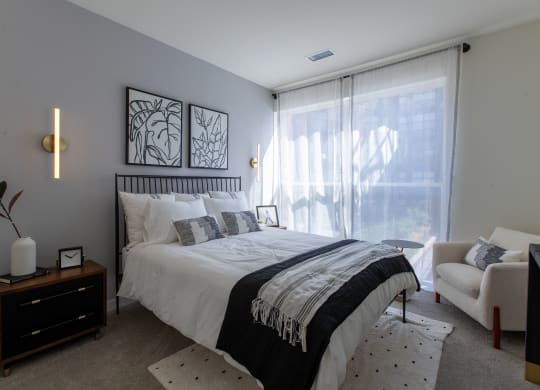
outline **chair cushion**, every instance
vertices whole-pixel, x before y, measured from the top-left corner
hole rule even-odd
[[[461,263],[445,263],[437,266],[436,269],[441,278],[453,287],[462,292],[474,298],[478,298],[481,283],[484,272],[473,266]]]
[[[497,227],[494,231],[489,240],[489,242],[507,249],[523,251],[520,257],[521,261],[528,261],[529,247],[530,244],[540,244],[540,236],[499,227]]]

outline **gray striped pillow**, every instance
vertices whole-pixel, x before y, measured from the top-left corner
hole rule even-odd
[[[252,211],[241,211],[239,212],[222,212],[222,216],[227,228],[227,232],[231,235],[235,235],[250,232],[261,231],[257,219]]]
[[[185,246],[189,246],[216,239],[223,238],[225,237],[220,231],[215,218],[211,216],[203,216],[203,217],[180,220],[173,222],[173,224],[177,232],[178,238],[181,244]]]

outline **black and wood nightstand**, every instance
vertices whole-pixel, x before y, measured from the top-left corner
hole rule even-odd
[[[528,288],[528,301],[527,320],[526,343],[526,352],[525,375],[527,380],[540,385],[540,312],[538,302],[538,298],[540,295],[540,245],[531,244],[529,251],[529,265]]]
[[[91,260],[86,260],[83,267],[63,270],[51,269],[48,275],[10,285],[0,285],[0,365],[5,376],[10,374],[9,365],[15,361],[86,334],[95,333],[98,337],[101,328],[106,325],[107,314],[106,309],[107,280],[105,267]]]

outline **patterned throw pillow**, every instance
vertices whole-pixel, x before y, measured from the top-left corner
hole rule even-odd
[[[261,231],[257,219],[252,211],[241,211],[239,212],[222,212],[222,216],[227,228],[227,232],[231,235],[241,234],[250,232]]]
[[[504,262],[519,262],[522,252],[515,250],[508,250],[487,242],[484,238],[479,238],[473,246],[468,252],[465,257],[465,261],[470,265],[475,266],[484,271],[489,265]]]
[[[203,217],[186,219],[173,222],[175,228],[177,232],[178,238],[181,244],[185,246],[189,246],[216,239],[223,238],[225,237],[220,231],[215,218],[211,216],[205,216]]]

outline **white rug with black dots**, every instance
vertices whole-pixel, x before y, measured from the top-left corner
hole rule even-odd
[[[390,307],[380,318],[358,348],[348,366],[346,379],[340,389],[345,390],[355,389],[384,390],[399,389],[434,390],[444,339],[454,330],[452,325],[407,312],[407,323],[401,323],[401,311]],[[208,389],[225,390],[254,390],[259,389],[254,378],[238,370],[230,365],[220,356],[199,345],[192,345],[148,367],[148,369],[167,390],[204,390]]]

